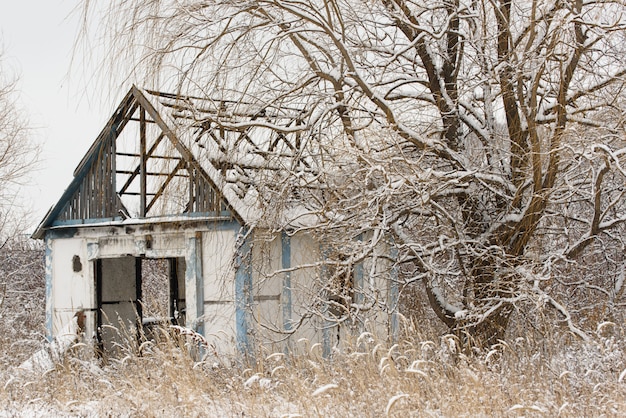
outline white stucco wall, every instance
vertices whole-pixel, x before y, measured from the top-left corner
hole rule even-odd
[[[52,285],[50,303],[52,315],[52,331],[55,336],[79,309],[88,309],[87,336],[95,336],[96,317],[95,260],[125,256],[184,259],[187,270],[179,272],[179,283],[184,283],[186,304],[188,309],[195,294],[200,298],[193,303],[193,321],[187,321],[186,326],[202,331],[217,355],[236,355],[238,346],[242,339],[241,311],[237,314],[236,299],[242,295],[236,295],[236,282],[241,285],[242,277],[237,271],[237,261],[251,261],[251,267],[244,273],[252,276],[252,304],[246,299],[247,341],[258,354],[284,351],[288,345],[293,352],[309,351],[313,347],[321,353],[323,348],[354,341],[359,333],[367,331],[383,338],[390,330],[390,302],[389,298],[391,267],[385,246],[380,246],[374,258],[366,259],[360,268],[362,284],[368,297],[359,303],[371,305],[369,311],[360,313],[361,322],[357,325],[345,323],[339,329],[318,315],[324,310],[320,292],[323,284],[320,245],[306,233],[299,232],[284,241],[280,234],[273,235],[266,231],[259,231],[250,238],[251,257],[236,253],[239,227],[233,222],[204,225],[203,229],[162,228],[158,225],[139,227],[106,227],[80,228],[73,238],[50,239]],[[74,256],[78,257],[82,268],[75,272]],[[290,254],[286,261],[282,256],[287,244]],[[189,274],[189,263],[195,263],[193,274]],[[189,287],[190,283],[200,286],[196,291]],[[291,285],[285,288],[287,274]]]
[[[281,259],[282,255],[282,246],[280,233],[272,235],[264,231],[260,231],[255,235],[252,247],[252,266],[251,270],[253,282],[253,294],[252,321],[255,328],[255,343],[258,347],[266,355],[283,349],[285,337],[284,331],[284,319],[281,299],[285,274],[281,273],[282,265]]]
[[[186,276],[185,267],[190,258],[188,242],[192,236],[198,246],[200,279],[202,299],[199,303],[207,339],[215,345],[218,353],[235,354],[234,295],[234,269],[233,262],[235,243],[238,226],[230,221],[225,225],[206,223],[204,230],[198,233],[196,228],[187,233],[183,228],[170,228],[165,230],[158,225],[126,227],[85,227],[77,229],[72,238],[59,238],[57,232],[49,238],[50,248],[49,260],[50,268],[50,299],[47,303],[51,318],[50,324],[52,336],[56,336],[78,310],[87,310],[87,337],[96,336],[96,313],[97,308],[95,266],[98,259],[112,259],[128,256],[152,258],[176,258],[183,261],[178,272],[179,290],[185,287]],[[75,267],[73,260],[75,255],[79,257],[81,268],[78,272],[73,271]],[[182,295],[189,306],[190,293],[186,291]]]
[[[315,308],[314,303],[319,300],[319,292],[321,285],[321,268],[319,264],[321,257],[319,244],[306,233],[297,233],[291,237],[291,266],[293,270],[291,274],[292,294],[292,321],[294,325],[298,324]],[[322,322],[319,317],[314,315],[303,320],[291,338],[292,348],[297,351],[308,350],[309,347],[322,342]]]
[[[231,355],[236,354],[236,337],[234,291],[234,280],[235,276],[234,261],[234,255],[236,240],[236,229],[214,229],[202,233],[202,254],[204,286],[204,312],[203,319],[205,336],[210,343],[214,345],[218,354]]]
[[[53,239],[51,243],[52,250],[51,255],[53,282],[51,291],[52,327],[52,335],[57,335],[70,321],[76,312],[83,309],[87,310],[88,318],[93,323],[95,304],[95,289],[94,270],[92,265],[87,259],[87,248],[85,240],[73,238]],[[87,329],[87,335],[93,335],[95,330],[93,325]]]

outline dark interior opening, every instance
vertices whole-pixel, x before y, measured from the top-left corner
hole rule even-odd
[[[150,259],[127,256],[115,258],[97,260],[95,264],[96,274],[96,294],[98,306],[97,317],[97,337],[100,351],[109,355],[114,354],[131,341],[143,338],[154,338],[156,328],[172,324],[185,325],[185,291],[184,287],[185,263],[183,258]]]

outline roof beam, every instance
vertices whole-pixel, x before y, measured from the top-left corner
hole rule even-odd
[[[141,105],[158,125],[174,146],[188,163],[190,168],[196,169],[214,190],[220,190],[211,178],[207,174],[198,162],[193,156],[189,149],[183,144],[181,142],[145,96],[141,92],[134,84],[131,91]],[[242,216],[226,199],[225,202],[231,212],[238,222],[242,224],[246,223],[244,218]]]
[[[146,209],[146,212],[149,212],[156,202],[158,198],[162,195],[172,179],[176,176],[178,171],[186,165],[184,161],[180,160],[176,167],[174,169],[168,176],[163,183],[159,189],[155,194],[153,198]],[[191,188],[191,183],[190,186]]]
[[[136,177],[140,173],[141,165],[138,165],[124,185],[119,192],[120,195],[124,194],[127,189],[132,183]],[[157,138],[154,143],[151,147],[147,154],[152,159],[152,154],[156,149],[164,137],[162,132]],[[135,156],[139,157],[142,155],[137,155]]]
[[[140,111],[140,174],[140,208],[139,217],[145,217],[147,212],[146,207],[147,197],[146,199],[147,178],[146,171],[147,173],[146,142],[146,115],[145,108],[141,106]]]

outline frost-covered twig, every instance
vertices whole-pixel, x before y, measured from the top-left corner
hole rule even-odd
[[[574,325],[569,312],[565,307],[549,295],[537,287],[534,287],[533,290],[541,297],[545,300],[549,302],[556,310],[564,316],[564,319],[567,324],[570,331],[585,341],[589,341],[590,339],[588,335],[583,331]]]

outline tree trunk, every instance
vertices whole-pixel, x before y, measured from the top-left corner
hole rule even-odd
[[[481,347],[488,347],[504,339],[513,310],[510,300],[515,294],[515,290],[518,277],[511,270],[511,266],[504,262],[501,257],[491,254],[486,254],[476,260],[471,271],[471,275],[464,290],[465,299],[464,305],[471,308],[468,316],[459,320],[454,326],[454,333],[464,335],[468,340],[468,344]]]
[[[473,346],[488,348],[504,339],[510,320],[513,311],[511,303],[504,303],[499,307],[493,313],[477,324],[466,328],[462,328],[455,330],[457,334],[463,334],[470,339],[469,344]]]

